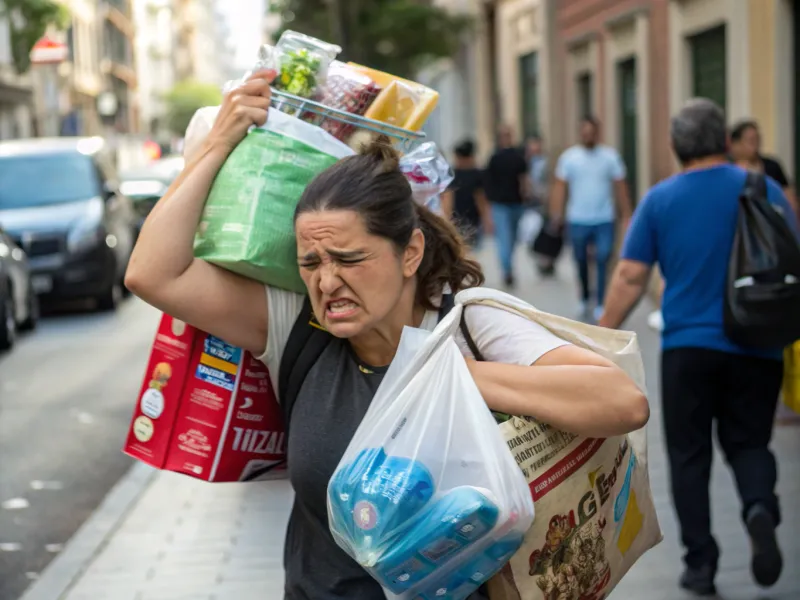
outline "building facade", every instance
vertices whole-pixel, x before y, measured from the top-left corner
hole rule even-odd
[[[559,54],[563,68],[554,84],[562,88],[563,110],[553,117],[559,120],[559,146],[565,147],[577,141],[579,120],[588,114],[600,120],[603,141],[619,150],[627,165],[629,185],[633,199],[638,200],[654,182],[671,174],[674,168],[669,148],[668,131],[670,108],[668,104],[668,32],[669,12],[667,2],[662,0],[623,0],[601,3],[590,0],[558,0],[556,10],[556,41],[554,51]]]
[[[138,131],[138,108],[137,79],[134,46],[136,34],[133,18],[133,8],[130,0],[105,0],[99,4],[101,23],[101,46],[102,50],[101,71],[104,77],[104,92],[113,94],[117,103],[117,110],[111,126],[119,133],[133,133]]]
[[[0,140],[28,137],[34,133],[34,102],[32,81],[29,75],[21,76],[17,74],[13,64],[9,25],[5,19],[0,19]]]
[[[174,58],[174,15],[173,0],[134,0],[134,21],[136,29],[135,52],[138,84],[139,124],[140,131],[169,139],[169,133],[166,129],[165,119],[167,110],[164,98],[176,82]]]
[[[63,0],[71,15],[71,23],[65,31],[51,29],[46,36],[66,46],[67,52],[65,60],[59,64],[33,65],[30,74],[34,82],[35,94],[35,118],[37,134],[46,136],[69,135],[94,135],[106,132],[110,128],[119,133],[131,133],[137,131],[137,81],[133,48],[135,32],[129,0]],[[104,96],[107,100],[113,96],[113,114],[103,119],[98,101]]]
[[[795,178],[800,171],[797,166],[800,146],[798,103],[798,57],[800,53],[800,4],[795,0],[671,0],[669,4],[670,44],[670,80],[669,103],[673,112],[687,98],[693,95],[704,95],[712,98],[725,107],[729,122],[744,118],[754,118],[761,125],[765,153],[776,155]]]
[[[221,86],[229,79],[234,71],[233,59],[234,51],[225,19],[218,13],[215,0],[174,0],[175,31],[175,61],[176,77],[178,81],[189,79]],[[253,63],[257,57],[257,48],[253,48]]]

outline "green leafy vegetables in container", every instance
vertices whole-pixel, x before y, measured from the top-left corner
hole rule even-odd
[[[287,53],[280,59],[280,73],[274,83],[275,87],[294,95],[306,98],[312,98],[318,87],[319,76],[321,72],[322,64],[319,56],[305,49],[299,49]]]

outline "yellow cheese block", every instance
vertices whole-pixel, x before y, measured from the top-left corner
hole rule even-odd
[[[412,131],[419,131],[438,104],[439,93],[418,83],[401,78],[354,63],[347,63],[353,68],[367,75],[380,86],[382,90],[365,115],[365,117]]]

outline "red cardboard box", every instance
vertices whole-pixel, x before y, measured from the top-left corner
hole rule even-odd
[[[158,330],[124,450],[129,455],[160,469],[181,473],[212,482],[250,481],[285,477],[285,453],[283,421],[266,366],[249,353],[164,314]]]

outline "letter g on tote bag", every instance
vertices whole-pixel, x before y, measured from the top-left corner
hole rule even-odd
[[[556,430],[531,418],[514,418],[498,426],[524,475],[534,501],[536,518],[526,533],[522,546],[488,586],[491,600],[597,600],[607,597],[625,574],[645,552],[659,543],[662,538],[650,486],[647,457],[647,437],[644,429],[628,435],[605,439],[583,438]],[[457,305],[482,304],[509,311],[542,325],[560,338],[604,356],[624,370],[642,390],[646,391],[643,362],[636,334],[591,326],[540,311],[516,297],[494,290],[476,288],[461,292],[456,298]]]

